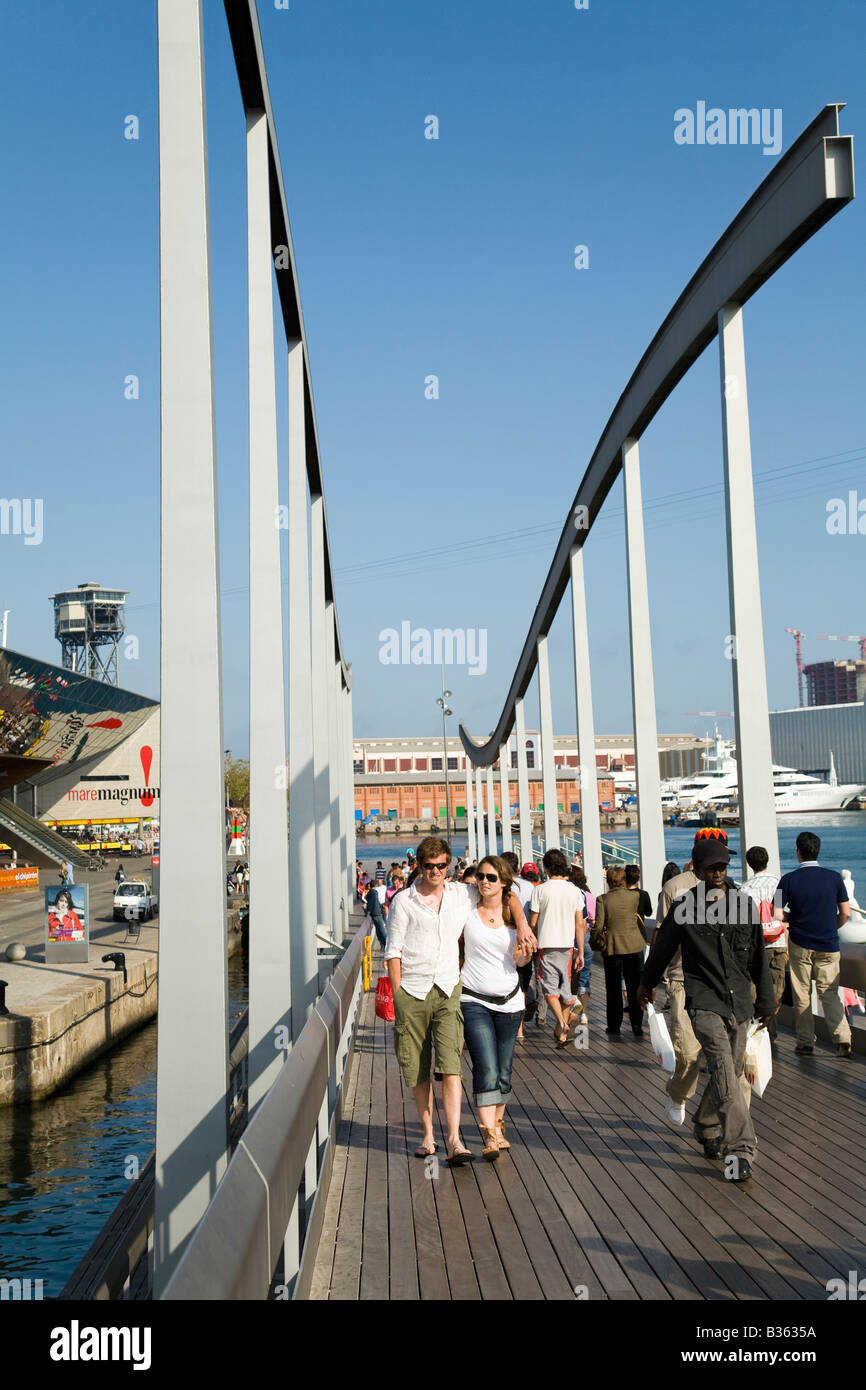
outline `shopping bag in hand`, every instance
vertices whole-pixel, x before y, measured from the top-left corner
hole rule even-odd
[[[748,1030],[744,1060],[744,1073],[753,1093],[759,1097],[763,1095],[772,1076],[772,1059],[771,1042],[767,1029],[761,1026],[757,1021],[753,1021]]]
[[[377,986],[375,1006],[376,1016],[388,1022],[395,1022],[395,1012],[391,984],[388,976],[384,975],[379,978]]]
[[[652,1004],[647,1004],[647,1013],[651,1045],[656,1059],[664,1071],[674,1073],[676,1066],[676,1059],[674,1050],[663,1014],[656,1012]]]

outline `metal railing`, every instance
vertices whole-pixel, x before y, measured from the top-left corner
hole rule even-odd
[[[58,1298],[65,1301],[116,1300],[121,1298],[140,1261],[146,1257],[153,1230],[154,1206],[155,1151],[151,1151],[141,1168],[59,1293]],[[232,1028],[229,1040],[231,1082],[226,1120],[232,1137],[236,1138],[242,1130],[245,1119],[247,1094],[247,1077],[246,1073],[248,1010],[244,1009]]]
[[[327,1192],[333,1155],[333,1137],[340,1114],[344,1074],[361,994],[366,934],[359,929],[274,1082],[245,1129],[228,1168],[162,1297],[168,1300],[264,1300],[269,1296],[303,1298],[308,1290]]]

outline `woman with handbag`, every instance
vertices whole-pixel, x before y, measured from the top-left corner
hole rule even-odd
[[[497,1160],[499,1152],[510,1147],[505,1135],[504,1111],[511,1088],[511,1076],[516,1039],[523,1017],[525,1001],[517,970],[531,960],[531,951],[518,952],[516,942],[520,908],[518,896],[512,894],[511,870],[501,857],[493,855],[482,860],[477,869],[477,900],[464,925],[461,1003],[465,1040],[472,1061],[474,1098],[484,1142],[483,1155],[487,1160]]]
[[[637,1001],[637,993],[642,972],[646,942],[641,930],[635,892],[626,887],[624,867],[611,867],[606,870],[608,891],[598,897],[595,927],[590,936],[590,946],[603,954],[606,992],[606,1033],[616,1036],[620,1035],[623,1013],[622,982],[624,978],[628,1002],[628,1009],[633,1035],[638,1038],[643,1036],[642,1011]]]

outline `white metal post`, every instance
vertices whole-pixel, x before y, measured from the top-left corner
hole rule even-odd
[[[335,910],[331,869],[331,832],[329,759],[330,737],[330,653],[333,647],[325,598],[324,504],[321,495],[311,497],[311,659],[313,706],[313,756],[314,760],[318,921],[323,928],[336,932]]]
[[[333,910],[332,926],[335,940],[341,941],[344,934],[343,914],[345,907],[343,892],[343,875],[341,857],[340,790],[343,778],[343,751],[337,716],[337,683],[340,678],[335,661],[336,635],[336,616],[334,602],[329,600],[326,611],[327,657],[326,675],[328,730],[328,774],[330,822],[330,851],[329,861]]]
[[[474,814],[471,762],[467,754],[465,763],[466,803],[467,847],[466,856],[470,863],[476,859],[476,830]]]
[[[224,779],[209,222],[201,0],[158,0],[161,401],[161,780],[160,1004],[158,1030],[153,1297],[162,1294],[225,1169],[227,1160],[228,1053]],[[195,865],[196,909],[190,910],[190,866]],[[190,716],[190,691],[195,691],[195,717]]]
[[[352,896],[347,894],[348,836],[347,817],[346,756],[345,723],[343,715],[343,694],[342,661],[338,659],[333,664],[333,712],[335,745],[333,766],[334,770],[333,812],[336,823],[337,838],[334,849],[335,902],[342,905],[338,926],[341,940],[348,936],[349,914],[352,904]],[[336,614],[332,605],[332,615],[335,622]]]
[[[488,830],[488,853],[497,854],[497,840],[495,822],[496,818],[495,809],[494,772],[493,765],[489,764],[486,770],[486,783],[488,814],[487,826]]]
[[[509,764],[508,738],[500,747],[500,789],[502,828],[502,853],[511,852],[513,848],[510,801]]]
[[[526,739],[524,701],[522,696],[515,700],[516,741],[517,745],[518,797],[519,830],[521,851],[520,856],[523,862],[533,862],[532,825],[531,808],[526,751]]]
[[[486,847],[484,817],[484,801],[482,787],[482,772],[479,765],[475,769],[475,774],[477,841],[477,855],[479,863],[486,853]]]
[[[720,358],[731,635],[725,650],[733,662],[733,682],[742,864],[745,874],[745,848],[761,844],[769,854],[769,873],[781,872],[775,806],[758,560],[742,312],[738,303],[727,303],[718,315]]]
[[[542,777],[544,804],[544,831],[546,850],[560,847],[553,726],[547,642],[547,635],[540,635],[537,640],[537,657],[539,692]]]
[[[274,349],[272,240],[270,227],[268,127],[264,111],[247,116],[249,351],[249,401],[250,743],[250,842],[249,1049],[248,1053],[249,1105],[251,1112],[270,1087],[286,1057],[290,1025],[289,877],[286,802],[286,744],[281,557],[280,553],[278,456]]]
[[[347,797],[348,815],[348,859],[347,870],[350,910],[354,907],[356,844],[356,828],[354,782],[353,724],[352,712],[351,665],[348,669],[350,683],[344,694],[344,709],[345,731]]]
[[[306,462],[305,372],[303,343],[297,339],[288,345],[288,423],[289,623],[289,819],[292,1009],[292,1038],[297,1040],[315,1003],[318,990],[318,972],[315,930],[319,918],[317,884],[317,852],[315,808],[314,729],[311,644],[310,565],[308,531],[308,499]]]
[[[591,890],[595,895],[604,891],[604,883],[595,752],[595,736],[591,686],[588,629],[582,547],[575,546],[571,553],[571,587],[574,645],[574,658],[580,798],[581,853],[584,870]]]
[[[635,741],[635,766],[641,883],[654,903],[660,888],[665,858],[652,652],[649,602],[644,537],[638,441],[627,439],[622,450],[624,484],[633,717]]]

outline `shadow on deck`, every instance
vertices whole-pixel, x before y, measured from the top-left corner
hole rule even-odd
[[[819,1047],[811,1058],[795,1058],[793,1035],[780,1033],[771,1086],[751,1107],[759,1142],[753,1179],[740,1188],[724,1181],[722,1162],[708,1162],[693,1138],[690,1121],[706,1079],[704,1075],[681,1131],[663,1122],[665,1077],[652,1058],[648,1040],[634,1040],[627,1026],[618,1040],[604,1035],[603,972],[594,971],[589,1051],[556,1050],[552,1030],[529,1025],[515,1057],[512,1098],[507,1113],[512,1149],[493,1164],[480,1160],[480,1138],[471,1101],[471,1069],[464,1053],[464,1140],[479,1158],[461,1169],[412,1156],[421,1133],[411,1093],[403,1086],[393,1049],[392,1026],[375,1018],[373,991],[363,1001],[310,1299],[360,1299],[827,1300],[827,1281],[866,1268],[866,1210],[861,1181],[866,1125],[866,1072],[857,1057],[843,1062]],[[445,1152],[441,1108],[436,1120],[440,1158]]]

